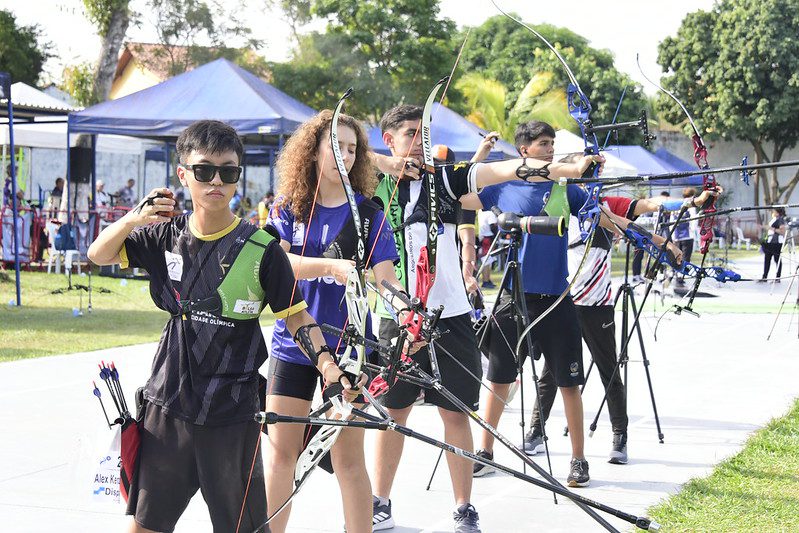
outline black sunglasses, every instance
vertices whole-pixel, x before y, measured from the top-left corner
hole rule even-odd
[[[242,170],[242,166],[219,166],[208,164],[196,164],[192,165],[180,165],[185,169],[192,171],[196,180],[204,183],[211,182],[218,171],[222,182],[227,184],[238,183]]]

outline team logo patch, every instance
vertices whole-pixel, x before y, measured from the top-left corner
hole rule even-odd
[[[293,227],[292,236],[292,246],[302,246],[305,236],[305,224],[301,222],[295,222]]]
[[[579,363],[575,362],[574,362],[570,364],[570,373],[571,377],[575,377],[578,376],[579,372]]]
[[[167,270],[170,280],[177,281],[181,281],[183,269],[183,259],[181,255],[166,251],[164,252]]]

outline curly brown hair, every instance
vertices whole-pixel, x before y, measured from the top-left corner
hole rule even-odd
[[[312,158],[322,141],[329,142],[329,132],[333,114],[331,110],[323,110],[300,126],[291,136],[278,156],[276,167],[280,177],[280,183],[278,189],[278,199],[275,205],[275,209],[286,208],[291,210],[297,220],[307,223],[310,213],[318,180],[318,172],[316,163]],[[355,162],[348,174],[353,190],[370,199],[373,195],[378,183],[377,177],[369,157],[368,137],[362,125],[351,116],[339,114],[339,124],[349,127],[355,132],[357,141]]]

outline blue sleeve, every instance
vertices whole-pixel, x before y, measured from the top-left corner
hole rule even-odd
[[[492,207],[497,205],[501,185],[493,185],[484,188],[478,195],[483,206],[483,210],[490,210]]]
[[[368,249],[371,253],[371,257],[369,267],[388,260],[395,264],[399,259],[397,252],[393,233],[393,229],[390,224],[386,219],[383,211],[380,210],[375,213],[373,221],[373,226],[368,239]]]
[[[684,202],[683,200],[671,200],[662,203],[663,208],[668,211],[676,211],[680,210]]]
[[[270,212],[268,221],[266,222],[275,228],[280,236],[281,240],[291,243],[294,223],[294,216],[290,209],[285,206],[274,207]]]
[[[570,210],[572,215],[577,216],[581,208],[587,200],[589,196],[587,191],[576,185],[567,185],[567,194]]]

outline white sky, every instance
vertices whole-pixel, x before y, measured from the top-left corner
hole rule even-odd
[[[572,0],[568,2],[524,0],[502,0],[498,2],[505,10],[518,13],[526,22],[534,24],[544,22],[566,27],[587,38],[593,47],[610,49],[615,57],[616,67],[644,85],[646,93],[653,94],[657,91],[643,80],[635,64],[636,53],[640,53],[642,69],[656,81],[660,76],[660,68],[656,63],[658,43],[667,36],[674,35],[686,13],[700,9],[709,10],[715,0],[614,0],[603,2],[589,2],[585,0]],[[55,81],[59,81],[64,66],[78,62],[96,60],[100,50],[100,40],[83,14],[82,0],[0,0],[0,8],[12,11],[22,25],[39,24],[46,39],[53,43],[56,56],[45,65],[46,76]],[[270,60],[283,60],[287,58],[292,41],[287,24],[279,19],[280,14],[264,10],[262,0],[247,0],[247,12],[241,14],[252,29],[255,37],[264,41],[265,45],[261,52]],[[441,14],[452,19],[461,27],[465,25],[475,26],[498,13],[488,0],[441,0]],[[152,42],[156,41],[152,27],[145,19],[140,28],[130,27],[126,40]],[[133,0],[134,9],[143,12],[146,6],[145,0]]]

